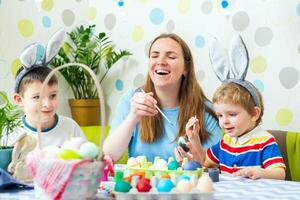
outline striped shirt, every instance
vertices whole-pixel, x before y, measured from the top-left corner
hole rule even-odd
[[[219,164],[221,172],[230,174],[239,170],[239,169],[252,167],[259,168],[266,168],[264,169],[281,167],[286,168],[278,146],[274,137],[269,133],[259,127],[257,127],[249,132],[241,136],[237,137],[231,137],[226,134],[221,141],[207,150],[207,155],[208,161],[215,164]]]

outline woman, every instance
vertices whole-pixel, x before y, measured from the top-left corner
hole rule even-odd
[[[128,147],[129,157],[135,157],[141,155],[146,156],[149,161],[153,161],[155,156],[159,156],[166,160],[171,156],[175,158],[174,151],[176,148],[176,141],[180,136],[185,135],[185,125],[188,121],[190,117],[196,115],[200,123],[200,128],[199,132],[202,145],[207,148],[218,142],[221,138],[222,134],[212,110],[210,108],[211,103],[207,99],[196,79],[194,65],[192,55],[188,46],[180,37],[175,34],[161,34],[153,40],[149,50],[149,68],[146,83],[142,89],[131,89],[124,94],[117,107],[115,117],[111,124],[112,132],[107,138],[104,143],[103,148],[104,153],[111,156],[115,160],[119,159]],[[154,105],[158,106],[171,122],[168,122],[158,111]]]

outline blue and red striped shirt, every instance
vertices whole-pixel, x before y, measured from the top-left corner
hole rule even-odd
[[[226,134],[220,142],[210,148],[208,148],[206,157],[207,157],[209,161],[215,164],[219,164],[221,172],[230,174],[239,170],[239,169],[252,167],[259,168],[274,168],[281,167],[286,168],[278,146],[275,139],[271,134],[264,130],[258,127],[249,132],[239,137],[231,137]]]

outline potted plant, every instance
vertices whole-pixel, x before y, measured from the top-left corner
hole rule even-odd
[[[67,63],[81,63],[89,66],[98,77],[101,84],[107,75],[112,66],[123,57],[131,54],[128,50],[123,50],[115,51],[114,46],[105,33],[101,32],[97,34],[94,33],[95,25],[90,25],[86,27],[82,26],[77,27],[71,32],[67,33],[68,39],[63,44],[57,56],[50,63],[54,68]],[[99,101],[97,98],[97,91],[90,75],[82,68],[78,67],[64,68],[60,72],[70,86],[74,96],[74,99],[70,99],[69,102],[71,109],[72,116],[81,126],[98,125],[100,121]]]
[[[5,92],[1,91],[0,92],[0,168],[7,170],[7,166],[11,161],[11,157],[13,148],[14,147],[6,145],[8,144],[9,135],[13,132],[15,128],[21,126],[21,115],[22,113],[17,106],[12,104],[9,100]]]

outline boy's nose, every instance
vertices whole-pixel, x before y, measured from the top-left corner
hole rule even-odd
[[[42,106],[45,107],[49,107],[50,103],[50,100],[48,98],[44,98],[42,102]]]

